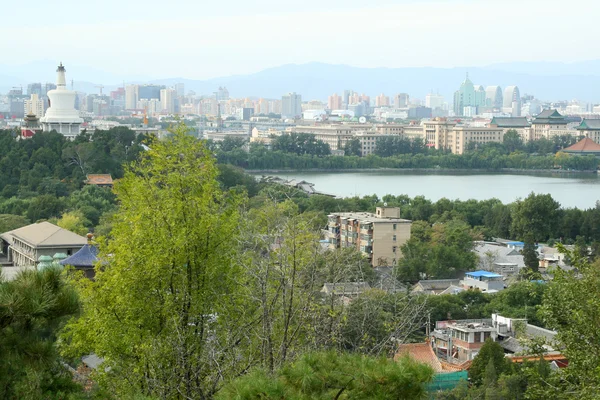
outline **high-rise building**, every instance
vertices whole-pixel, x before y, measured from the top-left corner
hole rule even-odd
[[[184,83],[178,83],[174,85],[174,88],[176,92],[177,97],[183,97],[185,94],[185,88]]]
[[[432,110],[439,109],[443,108],[444,104],[444,98],[442,95],[438,94],[431,93],[426,95],[425,100],[425,105],[427,108],[431,108]]]
[[[503,112],[512,114],[510,116],[516,117],[521,115],[521,101],[520,94],[519,90],[517,86],[509,86],[504,90],[503,107]]]
[[[485,106],[494,108],[500,110],[503,106],[503,100],[502,89],[498,86],[489,86],[485,89],[486,93],[486,101]]]
[[[343,108],[343,99],[336,93],[334,93],[334,94],[328,97],[328,109],[331,110],[338,110]]]
[[[161,90],[165,88],[164,86],[156,85],[139,85],[138,90],[138,99],[160,99],[160,94]]]
[[[281,113],[282,119],[291,119],[299,117],[302,115],[302,106],[301,108],[302,100],[301,95],[294,92],[282,96],[281,105]]]
[[[42,88],[42,84],[40,83],[29,83],[27,87],[27,94],[31,96],[31,95],[35,94],[41,97],[43,95]]]
[[[41,120],[43,131],[50,131],[54,130],[62,134],[73,140],[80,132],[80,126],[83,121],[79,116],[79,112],[74,108],[75,102],[76,92],[67,89],[66,84],[65,69],[61,62],[57,70],[57,88],[48,92],[47,95],[49,99],[49,107]]]
[[[160,98],[162,106],[162,111],[171,114],[175,112],[175,99],[177,92],[173,89],[161,89],[160,94]]]
[[[127,85],[125,89],[125,109],[130,110],[136,109],[139,98],[139,86],[137,85]]]
[[[398,93],[394,98],[394,106],[397,108],[404,108],[408,107],[409,101],[409,95],[406,93]]]
[[[273,101],[269,101],[269,113],[277,114],[281,114],[281,100],[271,100]]]
[[[464,115],[464,111],[466,107],[478,107],[485,106],[485,91],[481,85],[474,85],[467,75],[466,78],[462,83],[458,91],[455,92],[454,97],[454,111],[455,115]],[[472,108],[468,108],[469,112],[471,113]]]
[[[44,104],[42,100],[38,94],[34,93],[30,95],[30,99],[24,101],[24,111],[25,115],[35,115],[38,119],[44,116]]]
[[[45,96],[46,96],[49,91],[57,89],[57,85],[52,83],[45,83],[42,90],[42,95]]]
[[[217,101],[222,101],[229,100],[229,93],[227,88],[225,87],[219,87],[217,92],[214,93]]]
[[[255,114],[263,114],[265,115],[269,113],[269,103],[266,99],[260,98],[257,103],[257,108],[258,112]]]
[[[390,106],[390,100],[388,96],[384,96],[386,95],[382,93],[376,97],[375,102],[375,106],[378,107],[385,107]]]
[[[343,95],[343,102],[346,107],[349,104],[350,98],[354,93],[352,90],[344,90]]]

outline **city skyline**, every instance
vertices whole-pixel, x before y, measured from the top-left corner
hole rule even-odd
[[[329,2],[325,5],[312,0],[295,5],[285,4],[270,0],[249,4],[234,0],[225,8],[218,4],[197,4],[180,1],[171,2],[166,16],[163,3],[134,1],[122,2],[110,0],[83,8],[73,0],[62,1],[60,9],[51,3],[33,0],[24,4],[14,4],[13,16],[27,15],[28,19],[8,18],[0,29],[0,34],[12,39],[0,44],[0,51],[9,55],[3,62],[14,66],[40,60],[64,61],[70,65],[87,65],[109,73],[150,78],[179,77],[203,79],[240,74],[251,74],[268,68],[291,63],[321,62],[366,67],[439,67],[482,66],[505,62],[552,61],[574,62],[588,60],[600,31],[593,14],[580,11],[593,6],[591,1],[576,0],[566,8],[556,1],[502,1],[478,2],[470,0],[434,1],[380,1],[373,6],[354,0]],[[37,39],[50,33],[61,40],[58,45]],[[577,19],[578,30],[563,22]],[[554,7],[561,7],[560,14],[553,11]],[[10,34],[19,28],[20,35]],[[516,27],[528,27],[525,31]]]

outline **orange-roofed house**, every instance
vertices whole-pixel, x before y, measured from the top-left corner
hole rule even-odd
[[[573,145],[562,150],[562,152],[573,155],[593,155],[600,158],[600,145],[596,143],[589,137],[586,137],[581,140]]]
[[[454,365],[440,360],[434,352],[430,343],[426,342],[424,343],[419,343],[403,344],[399,345],[398,350],[394,358],[395,360],[406,355],[420,363],[426,364],[432,368],[436,374],[433,380],[427,387],[430,392],[453,389],[462,380],[467,380],[468,376],[466,369],[470,366],[470,362],[459,365]]]
[[[100,187],[105,187],[112,188],[113,186],[113,180],[111,175],[109,174],[88,174],[85,182],[86,184],[99,186]]]

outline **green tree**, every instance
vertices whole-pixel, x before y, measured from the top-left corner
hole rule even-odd
[[[354,139],[347,141],[344,147],[344,151],[346,156],[361,156],[362,154],[361,147],[362,147],[359,139]]]
[[[140,161],[127,169],[124,177],[114,187],[121,206],[114,219],[111,241],[101,247],[100,257],[107,263],[96,270],[95,281],[78,280],[83,306],[82,315],[68,324],[63,333],[65,355],[78,356],[92,352],[105,360],[98,372],[98,382],[119,398],[130,398],[137,394],[160,398],[211,398],[223,380],[244,371],[245,346],[236,344],[243,342],[247,331],[244,322],[245,308],[236,301],[236,287],[241,284],[240,271],[233,259],[239,226],[238,199],[219,190],[215,162],[203,144],[187,134],[181,125],[174,131],[172,140],[150,142],[150,151],[142,153]]]
[[[598,274],[599,262],[590,263],[587,258],[560,248],[569,257],[576,270],[568,271],[557,269],[554,274],[554,279],[548,284],[541,310],[548,327],[558,332],[557,339],[561,344],[562,352],[570,362],[561,375],[560,393],[560,397],[567,398],[590,399],[597,398],[598,389],[600,385],[600,376],[598,372],[598,359],[600,359],[600,342],[598,338],[598,319],[600,315],[600,275]]]
[[[71,374],[63,367],[58,356],[55,345],[57,332],[68,317],[77,313],[79,305],[75,291],[62,280],[60,269],[50,268],[41,271],[22,271],[13,281],[5,281],[0,275],[0,355],[0,397],[4,399],[36,399],[65,398],[67,393],[80,391],[79,387],[73,383]]]
[[[255,371],[234,381],[217,394],[217,399],[253,400],[284,399],[294,400],[307,399],[418,399],[425,398],[427,394],[425,384],[432,380],[434,373],[430,367],[407,358],[394,361],[387,358],[378,358],[359,355],[333,352],[311,353],[301,356],[299,360],[286,366],[273,376],[262,370]]]
[[[50,222],[54,223],[60,227],[83,236],[87,234],[90,230],[90,221],[86,219],[80,211],[74,212],[68,212],[63,214],[60,219],[53,220]]]
[[[0,233],[8,232],[9,231],[28,225],[29,221],[24,217],[19,215],[5,214],[0,214]]]
[[[537,242],[547,239],[552,236],[555,221],[557,221],[559,216],[558,212],[560,204],[553,199],[550,194],[539,194],[531,193],[526,199],[515,202],[513,206],[511,232],[514,237],[520,239],[524,239],[527,235],[531,235],[533,240]]]
[[[486,370],[488,370],[488,364],[492,363],[494,367],[494,374],[498,376],[505,372],[509,371],[510,367],[510,361],[505,358],[504,351],[500,345],[492,339],[488,338],[473,361],[469,371],[469,376],[473,384],[478,386],[481,385],[486,377]]]
[[[509,154],[519,150],[523,149],[523,141],[517,131],[513,129],[509,129],[503,136],[503,144]]]
[[[539,269],[539,260],[535,245],[530,235],[528,235],[525,240],[524,245],[522,252],[523,257],[525,266],[532,272],[536,273]]]

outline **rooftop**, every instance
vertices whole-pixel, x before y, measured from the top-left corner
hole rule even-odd
[[[600,145],[596,143],[590,138],[586,137],[581,140],[573,145],[562,150],[563,152],[572,153],[600,153]]]
[[[338,216],[343,219],[351,219],[360,221],[361,224],[365,224],[371,222],[387,222],[406,223],[410,223],[411,221],[406,219],[398,218],[385,218],[377,217],[375,214],[366,212],[346,212],[344,213],[338,213],[328,215],[330,216]]]
[[[600,119],[590,119],[584,118],[580,125],[575,129],[582,130],[600,130]]]
[[[28,225],[9,232],[1,234],[0,238],[12,244],[15,238],[24,242],[34,247],[77,247],[85,245],[88,240],[84,237],[45,221],[44,222]]]
[[[503,276],[502,275],[488,271],[482,270],[478,271],[468,272],[465,274],[468,276],[477,277],[496,278],[500,278]]]
[[[60,261],[60,265],[70,265],[75,267],[84,268],[93,268],[98,260],[97,256],[98,252],[98,248],[94,245],[86,244],[78,251],[76,253],[65,259]]]
[[[86,183],[88,184],[97,185],[113,185],[113,180],[111,175],[109,174],[88,174],[87,177]]]
[[[495,125],[502,128],[507,128],[513,127],[515,128],[528,127],[531,125],[528,121],[526,117],[495,117],[491,120],[490,125]]]

